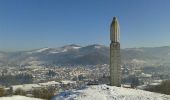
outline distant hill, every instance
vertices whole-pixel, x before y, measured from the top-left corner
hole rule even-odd
[[[0,65],[4,65],[8,64],[15,65],[36,64],[71,64],[76,65],[74,64],[88,65],[105,64],[109,64],[109,47],[102,45],[96,44],[83,47],[78,45],[73,44],[71,45],[67,45],[62,47],[56,48],[43,48],[35,50],[27,51],[5,53],[7,52],[0,52]],[[129,62],[141,63],[145,63],[149,65],[154,64],[170,64],[169,59],[170,61],[170,46],[166,46],[162,47],[151,47],[135,48],[131,48],[121,49],[121,55],[122,63]]]

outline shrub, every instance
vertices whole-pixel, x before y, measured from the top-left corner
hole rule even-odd
[[[40,88],[42,89],[34,89],[32,92],[32,93],[35,98],[39,98],[51,100],[51,99],[54,95],[55,90],[54,92],[54,90],[50,90],[45,88]]]
[[[26,92],[20,88],[16,89],[16,91],[14,93],[14,95],[21,95],[25,96],[26,94]]]
[[[2,88],[0,88],[0,97],[5,96],[5,90]]]

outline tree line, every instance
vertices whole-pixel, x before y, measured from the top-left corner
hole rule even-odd
[[[4,86],[8,86],[6,87],[13,85],[26,84],[33,83],[33,79],[32,75],[26,74],[19,74],[17,75],[4,75],[0,76],[0,84]]]

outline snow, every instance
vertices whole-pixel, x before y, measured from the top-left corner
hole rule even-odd
[[[34,88],[35,87],[41,87],[37,84],[25,84],[21,85],[15,85],[11,86],[13,90],[14,91],[18,89],[18,88],[22,89],[26,91],[28,91]]]
[[[67,52],[69,50],[65,49],[62,51],[60,52]]]
[[[43,48],[36,51],[37,52],[39,53],[47,50],[50,48]]]
[[[55,51],[50,51],[50,53],[55,54],[64,52],[68,52],[68,51],[73,49],[76,50],[82,47],[71,46],[73,47],[66,47],[63,49]]]
[[[39,85],[44,86],[57,85],[61,84],[58,82],[52,81],[48,81],[50,82],[40,83],[39,84]]]
[[[160,85],[162,83],[151,83],[148,85],[155,86]]]
[[[101,46],[97,46],[96,44],[95,48],[98,49],[103,48]]]
[[[60,82],[63,84],[76,84],[76,81],[64,80]]]
[[[42,100],[44,99],[40,99],[36,98],[28,97],[16,95],[15,96],[9,97],[0,97],[0,100]]]
[[[70,50],[75,49],[76,50],[82,48],[77,46],[76,46],[72,46],[70,47],[66,47],[60,52],[66,52]]]
[[[147,74],[143,73],[142,72],[141,77],[148,77],[149,78],[153,76],[151,74]]]
[[[10,87],[14,90],[12,91],[14,91],[18,89],[18,88],[22,89],[26,91],[29,91],[35,88],[39,88],[47,86],[56,86],[61,84],[59,82],[51,81],[50,81],[49,82],[34,84],[28,84],[18,85],[14,85]]]
[[[147,62],[143,60],[134,59],[130,62],[132,63],[141,64],[143,64]]]
[[[54,54],[61,53],[56,51],[51,51],[50,53]]]
[[[48,50],[48,52],[52,54],[56,54],[64,52],[68,52],[70,50],[77,50],[81,48],[80,46],[69,45],[64,47],[58,48],[49,48],[45,47],[47,48],[42,48],[34,51],[28,52],[26,53],[30,54],[37,53],[41,53]],[[0,56],[1,58],[1,54]]]
[[[37,60],[28,62],[28,64],[35,65],[39,65],[45,63],[42,61],[35,61]]]
[[[80,49],[82,47],[78,47],[77,48],[76,46],[71,48],[75,49]]]
[[[170,96],[168,95],[160,94],[146,91],[133,89],[120,87],[111,86],[103,85],[93,85],[95,86],[90,86],[84,89],[80,90],[75,90],[64,92],[60,94],[59,95],[54,97],[52,100],[170,100]]]

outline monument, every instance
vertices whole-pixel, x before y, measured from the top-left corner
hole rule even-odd
[[[119,86],[117,87],[121,86],[121,67],[120,63],[121,65],[120,54],[120,31],[118,19],[115,17],[114,17],[110,27],[110,38],[111,42],[110,47],[110,85],[113,86]]]

